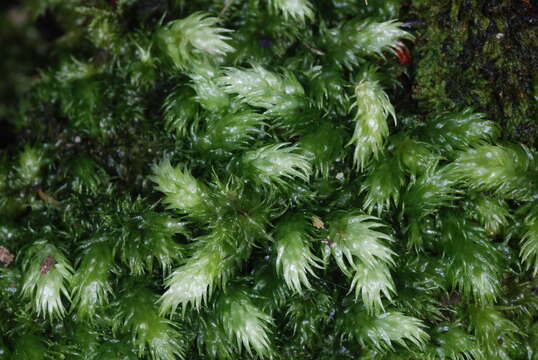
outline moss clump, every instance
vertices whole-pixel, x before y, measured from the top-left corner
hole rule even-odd
[[[56,58],[36,76],[8,122],[19,141],[6,145],[0,160],[0,359],[35,360],[229,359],[394,360],[528,359],[538,355],[536,338],[525,336],[525,329],[535,328],[538,309],[535,274],[538,270],[538,153],[523,144],[504,141],[499,124],[478,111],[430,97],[420,103],[418,114],[407,90],[410,47],[415,37],[398,18],[400,1],[312,0],[70,0],[25,1],[28,14],[56,18],[63,32],[52,42]],[[447,95],[453,88],[439,84],[435,96]]]

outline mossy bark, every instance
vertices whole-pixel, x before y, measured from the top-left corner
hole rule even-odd
[[[538,0],[448,0],[438,1],[414,0],[413,6],[420,20],[418,24],[420,28],[415,50],[416,58],[420,59],[416,66],[416,86],[413,90],[413,97],[418,101],[419,107],[426,112],[452,109],[464,106],[471,106],[488,114],[491,119],[500,123],[504,130],[503,137],[508,140],[523,142],[532,146],[538,145]]]

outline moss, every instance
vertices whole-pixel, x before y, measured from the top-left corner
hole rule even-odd
[[[538,145],[538,103],[535,98],[536,70],[538,66],[538,5],[528,1],[498,0],[491,1],[481,0],[447,0],[436,2],[432,6],[430,1],[413,1],[416,13],[424,23],[417,36],[416,55],[420,60],[416,65],[416,86],[413,92],[413,96],[422,111],[441,110],[449,110],[463,106],[473,106],[501,124],[504,138],[525,143],[534,146]]]
[[[537,340],[523,335],[538,318],[538,206],[538,152],[503,140],[517,137],[507,131],[518,115],[535,112],[538,84],[522,61],[533,57],[520,49],[534,47],[531,27],[519,34],[509,32],[509,21],[525,23],[490,7],[483,1],[414,1],[415,8],[400,0],[21,0],[30,17],[56,17],[63,35],[50,41],[50,66],[23,84],[31,90],[21,98],[19,92],[0,101],[9,105],[9,134],[18,134],[0,157],[0,359],[144,360],[205,359],[386,359],[528,359],[538,353]],[[499,97],[497,90],[524,84],[529,101]],[[415,68],[408,57],[416,31],[412,26],[421,23]],[[11,77],[0,85],[0,95],[14,83]],[[22,70],[38,73],[30,58]],[[489,117],[469,108],[468,104],[489,112]],[[5,42],[15,50],[16,35]],[[526,6],[514,1],[521,17]],[[406,22],[417,14],[425,20]],[[18,59],[11,57],[6,73]]]

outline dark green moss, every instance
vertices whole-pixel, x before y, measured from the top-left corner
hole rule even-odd
[[[464,106],[472,106],[488,114],[490,118],[500,123],[504,130],[503,137],[535,146],[538,140],[538,103],[534,94],[538,73],[538,3],[529,1],[497,0],[492,1],[480,0],[446,0],[433,2],[418,0],[413,2],[416,13],[424,24],[419,31],[415,52],[418,59],[416,66],[416,85],[413,94],[423,111],[455,109]]]

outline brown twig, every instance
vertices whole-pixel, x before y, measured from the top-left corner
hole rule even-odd
[[[57,200],[51,196],[47,194],[40,189],[38,189],[37,192],[37,194],[41,200],[45,201],[47,203],[56,207],[59,207],[61,203]]]
[[[325,54],[324,52],[320,50],[310,46],[308,44],[304,43],[302,44],[306,47],[313,53],[320,56],[324,56]]]
[[[224,7],[223,7],[218,16],[218,17],[222,17],[232,4],[235,1],[233,0],[227,0],[225,3]]]

